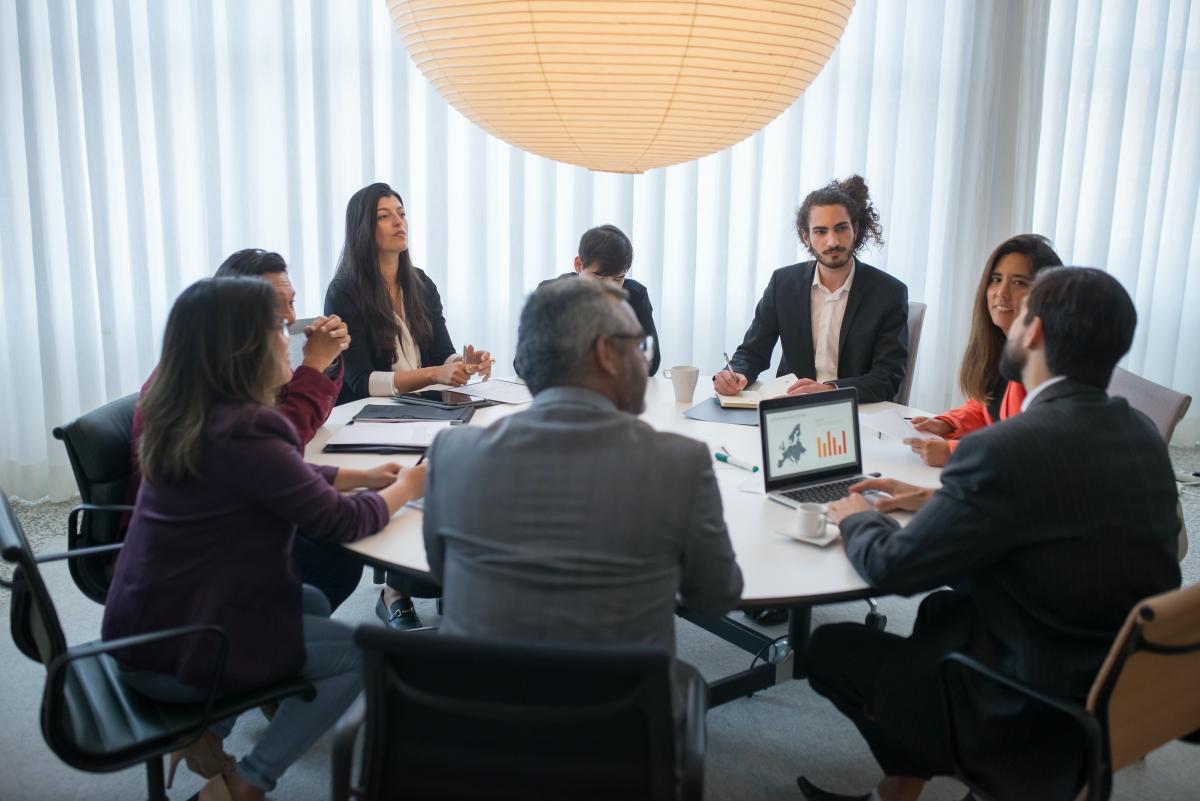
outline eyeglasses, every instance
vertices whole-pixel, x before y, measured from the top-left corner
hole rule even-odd
[[[290,329],[291,325],[286,318],[281,318],[279,323],[282,336],[286,339],[290,338],[291,333]]]
[[[628,339],[635,340],[638,349],[648,364],[652,363],[655,352],[655,340],[653,336],[640,333],[635,334],[612,334],[607,336],[611,339]]]

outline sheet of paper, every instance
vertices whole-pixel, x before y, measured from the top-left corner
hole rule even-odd
[[[893,407],[879,411],[871,412],[860,411],[859,416],[860,423],[882,433],[888,437],[901,440],[910,438],[923,439],[940,439],[936,435],[919,431]]]
[[[763,381],[756,382],[736,396],[717,396],[719,403],[726,408],[749,408],[756,409],[761,400],[783,396],[787,394],[787,390],[797,379],[794,374],[788,374]]]
[[[759,474],[750,475],[738,485],[739,491],[762,496],[765,496],[764,481],[763,477]]]
[[[407,447],[428,447],[438,433],[450,427],[452,423],[445,421],[415,421],[402,425],[386,422],[359,422],[343,426],[326,441],[325,446],[369,446],[373,445]]]
[[[532,401],[532,395],[524,383],[501,379],[491,379],[468,384],[454,390],[474,396],[501,403],[510,404],[524,404]]]

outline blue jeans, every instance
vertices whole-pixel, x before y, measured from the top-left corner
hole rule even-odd
[[[361,655],[353,640],[353,629],[329,619],[330,607],[323,593],[305,584],[303,588],[303,631],[307,658],[298,675],[312,683],[317,693],[312,702],[293,696],[282,700],[276,713],[262,736],[247,755],[237,763],[236,770],[244,780],[265,791],[271,791],[286,769],[304,754],[325,731],[332,727],[362,690]],[[138,692],[161,701],[187,703],[204,701],[206,691],[179,682],[173,675],[121,669],[122,678]],[[218,722],[209,729],[222,740],[229,735],[236,720],[235,716]]]

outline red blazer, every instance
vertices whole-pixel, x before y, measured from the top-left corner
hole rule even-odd
[[[967,434],[990,425],[995,422],[985,404],[973,399],[968,399],[964,404],[935,418],[945,422],[952,427],[952,431],[944,437],[949,441],[949,447],[952,453],[957,448],[959,439]],[[1010,381],[1001,400],[999,420],[1004,420],[1014,416],[1020,412],[1022,404],[1027,393],[1021,382]]]

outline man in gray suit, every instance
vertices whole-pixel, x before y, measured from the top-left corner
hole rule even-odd
[[[647,373],[647,339],[623,291],[604,282],[555,281],[538,288],[530,297],[520,317],[516,362],[535,399],[529,408],[486,427],[457,427],[440,434],[429,451],[423,533],[431,572],[444,588],[443,632],[459,635],[579,642],[652,644],[674,653],[674,613],[677,603],[716,617],[729,611],[739,599],[743,584],[724,522],[721,500],[707,448],[696,440],[656,431],[635,416],[643,410]]]

